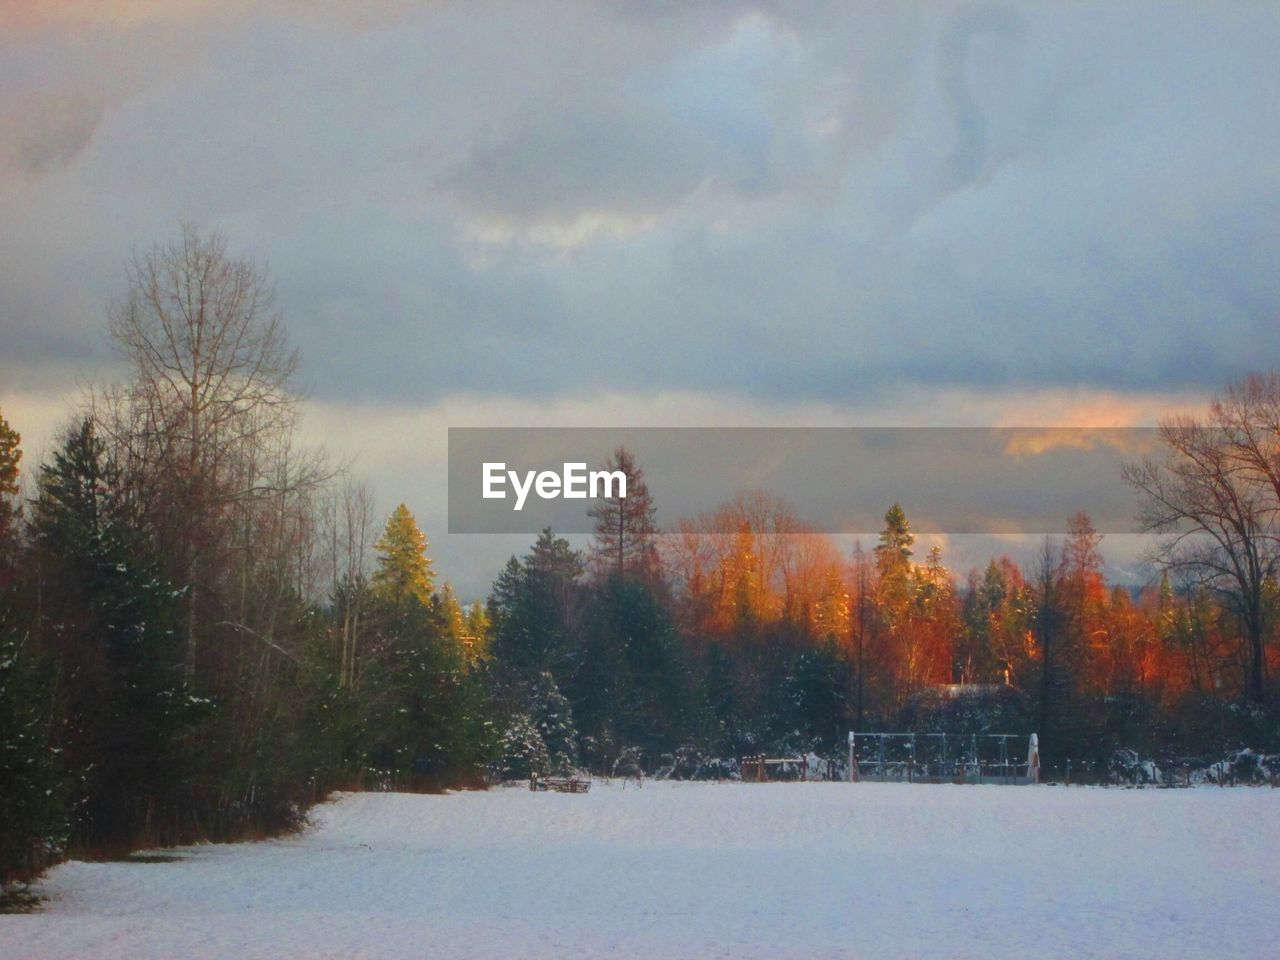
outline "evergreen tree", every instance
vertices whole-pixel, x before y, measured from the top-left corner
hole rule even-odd
[[[373,576],[374,590],[383,598],[398,604],[411,597],[424,606],[429,603],[434,584],[433,564],[427,555],[427,540],[407,506],[403,503],[398,505],[389,518],[383,533],[375,545],[377,553],[377,567]]]
[[[1058,575],[1059,583],[1058,590],[1063,618],[1062,629],[1054,662],[1055,678],[1065,703],[1076,706],[1086,680],[1087,662],[1092,647],[1102,654],[1107,646],[1107,593],[1103,578],[1103,558],[1099,547],[1103,536],[1097,533],[1087,513],[1078,512],[1069,519],[1067,536],[1062,547]]]
[[[470,739],[478,735],[472,721],[484,722],[482,717],[472,713],[470,701],[472,679],[458,647],[450,640],[439,603],[420,604],[411,593],[406,601],[396,604],[392,598],[378,598],[371,613],[372,653],[368,659],[359,697],[366,737],[363,749],[365,766],[379,779],[388,779],[400,788],[426,789],[442,786],[479,759]]]
[[[654,504],[641,469],[630,452],[620,445],[606,464],[604,470],[623,474],[626,481],[626,497],[618,495],[597,500],[588,512],[595,522],[591,559],[596,575],[602,579],[611,576],[633,578],[654,584],[659,576],[659,562],[655,544],[657,532]]]
[[[42,590],[48,597],[38,635],[59,667],[63,714],[56,739],[75,778],[73,839],[91,848],[103,845],[126,848],[146,830],[162,836],[186,817],[184,789],[189,766],[181,744],[195,717],[182,676],[182,643],[175,626],[178,592],[166,581],[122,491],[119,475],[89,420],[71,432],[51,463],[42,467],[32,525]]]
[[[36,660],[15,623],[11,622],[13,611],[7,597],[0,596],[0,812],[0,894],[9,883],[29,880],[59,858],[68,834],[66,799],[67,785],[50,733],[53,678]]]
[[[848,727],[849,713],[849,673],[835,643],[828,641],[818,646],[801,649],[793,661],[783,683],[786,699],[779,735],[787,740],[791,749],[829,751],[838,747]]]
[[[942,562],[941,548],[935,544],[928,552],[925,563],[914,568],[913,582],[914,604],[912,630],[914,634],[913,655],[918,662],[917,675],[923,681],[936,683],[955,682],[959,680],[955,659],[955,637],[960,628],[955,606],[954,587],[950,574]]]
[[[463,627],[469,654],[473,659],[482,659],[488,656],[490,651],[491,624],[489,615],[485,605],[476,601],[465,612]]]
[[[577,734],[573,721],[572,709],[568,700],[562,693],[550,673],[542,672],[535,679],[528,694],[529,708],[528,714],[537,730],[546,749],[550,771],[555,774],[569,774],[576,768],[578,755]]]
[[[501,739],[499,750],[501,771],[504,779],[509,780],[527,779],[533,775],[546,775],[550,770],[550,761],[546,746],[536,726],[527,714],[519,713],[512,716]]]
[[[900,505],[895,503],[885,514],[885,527],[879,537],[879,543],[875,549],[876,566],[879,577],[879,599],[882,615],[891,627],[899,627],[909,612],[907,608],[913,597],[911,578],[912,568],[911,559],[914,536],[910,531],[908,521]]]
[[[462,607],[451,584],[445,581],[440,592],[440,602],[449,635],[455,642],[461,642],[461,638],[466,634],[465,619]]]
[[[720,643],[714,642],[708,645],[703,661],[698,686],[698,701],[702,715],[701,736],[703,745],[712,755],[727,756],[740,755],[749,746],[739,709],[737,688],[738,682],[733,655]]]
[[[28,880],[58,858],[67,837],[66,781],[51,736],[54,677],[47,661],[37,659],[27,626],[30,619],[18,579],[20,543],[10,500],[18,491],[19,438],[0,415],[0,894],[9,882]]]
[[[429,591],[434,577],[426,553],[427,541],[407,508],[402,504],[393,513],[378,544],[378,568],[374,576],[374,602],[370,613],[372,650],[360,692],[366,733],[363,762],[375,775],[414,789],[431,789],[475,779],[477,767],[493,750],[487,699],[480,680],[452,631],[456,605]]]
[[[0,547],[12,550],[16,542],[16,520],[18,512],[15,502],[19,491],[18,480],[21,457],[20,436],[9,424],[0,411]]]
[[[675,749],[688,734],[687,723],[689,697],[686,671],[675,628],[660,594],[642,581],[612,577],[589,591],[583,635],[575,656],[575,667],[567,686],[581,730],[601,743],[607,733],[623,745],[635,745],[651,755]]]
[[[1038,729],[1046,746],[1045,756],[1054,764],[1069,756],[1081,757],[1084,752],[1099,750],[1102,740],[1094,736],[1081,694],[1082,668],[1086,654],[1084,605],[1088,592],[1089,569],[1078,565],[1079,558],[1088,556],[1090,551],[1077,542],[1059,553],[1047,537],[1036,569],[1034,625],[1040,672],[1038,688],[1039,708]]]
[[[489,614],[492,620],[492,651],[501,674],[518,683],[526,682],[546,670],[559,680],[566,676],[572,666],[576,642],[580,597],[578,581],[583,569],[581,555],[548,528],[541,533],[530,552],[522,561],[512,557],[495,583],[489,602]]]
[[[879,537],[879,545],[874,549],[881,572],[899,569],[908,564],[912,555],[911,547],[915,539],[909,528],[909,524],[901,506],[896,503],[887,512],[884,519],[886,525]]]

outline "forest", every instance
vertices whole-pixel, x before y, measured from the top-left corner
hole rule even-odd
[[[50,457],[34,466],[22,460],[19,411],[0,410],[0,881],[24,881],[65,856],[104,857],[151,845],[264,836],[299,827],[309,807],[336,789],[437,791],[578,768],[598,774],[713,771],[759,751],[839,755],[847,730],[1038,730],[1047,772],[1100,777],[1121,748],[1168,764],[1217,759],[1230,750],[1280,751],[1280,711],[1274,689],[1280,546],[1280,375],[1265,371],[1225,386],[1206,410],[1160,423],[1161,450],[1127,467],[1152,543],[1148,583],[1107,583],[1103,540],[1082,508],[1023,565],[1000,555],[978,570],[952,571],[940,549],[918,550],[907,513],[888,503],[878,538],[851,551],[810,528],[780,496],[745,490],[715,510],[660,530],[641,464],[623,447],[601,468],[626,474],[628,497],[598,501],[592,542],[581,551],[550,529],[497,572],[486,601],[464,606],[431,559],[427,537],[404,503],[384,514],[355,470],[299,443],[298,361],[264,269],[231,253],[222,238],[186,227],[177,241],[134,256],[106,325],[126,376],[86,388]],[[981,695],[940,700],[940,691],[959,683]]]

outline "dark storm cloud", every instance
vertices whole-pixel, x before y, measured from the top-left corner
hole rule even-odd
[[[170,237],[181,218],[226,232],[233,248],[268,262],[316,396],[423,402],[456,392],[538,396],[673,389],[843,402],[932,385],[988,390],[1080,386],[1122,391],[1211,389],[1248,368],[1278,364],[1280,114],[1280,11],[1266,5],[1027,4],[718,4],[390,4],[360,22],[291,5],[193,5],[185,17],[126,3],[107,31],[86,5],[0,37],[0,113],[6,138],[0,169],[0,309],[4,310],[4,377],[61,376],[71,355],[97,356],[102,312],[130,249]],[[56,375],[49,353],[66,343]]]

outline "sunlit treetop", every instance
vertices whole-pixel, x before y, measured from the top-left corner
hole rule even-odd
[[[377,553],[377,568],[373,576],[374,590],[384,598],[397,603],[411,597],[425,606],[429,603],[434,586],[433,562],[427,556],[427,538],[418,526],[413,515],[403,502],[393,512],[375,546]]]

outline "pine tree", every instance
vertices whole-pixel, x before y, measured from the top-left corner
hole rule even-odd
[[[813,625],[822,639],[839,642],[848,638],[852,608],[851,601],[838,568],[834,568],[825,575],[821,594],[813,614]]]
[[[466,635],[466,630],[464,613],[461,605],[451,584],[445,581],[440,592],[440,602],[449,635],[456,642],[461,642],[461,638]]]
[[[403,503],[398,505],[389,518],[383,533],[375,545],[377,553],[377,568],[373,576],[373,585],[376,593],[383,599],[398,603],[413,599],[425,607],[429,604],[434,584],[433,564],[427,555],[427,540],[407,506]]]
[[[561,775],[572,773],[576,766],[578,757],[577,732],[574,726],[572,709],[568,700],[562,693],[550,673],[542,672],[535,679],[528,694],[529,706],[528,714],[537,730],[546,749],[550,772]]]
[[[879,577],[878,600],[882,615],[891,630],[897,630],[903,626],[909,614],[909,606],[913,598],[911,547],[914,543],[914,536],[910,531],[906,516],[900,505],[895,503],[885,515],[885,527],[879,537],[879,543],[875,549],[876,566]]]
[[[368,629],[370,636],[360,695],[365,735],[363,765],[396,785],[416,789],[432,789],[474,781],[478,766],[493,750],[487,695],[458,637],[462,611],[450,591],[443,595],[433,593],[434,576],[425,538],[409,510],[402,504],[393,512],[376,546],[378,552]]]
[[[778,734],[789,741],[788,748],[804,750],[830,750],[838,747],[848,723],[849,689],[849,673],[834,641],[828,641],[818,646],[802,649],[794,659],[783,681],[785,705]]]
[[[76,780],[74,839],[85,846],[127,848],[146,828],[162,832],[190,814],[181,810],[180,796],[188,767],[181,740],[196,718],[182,676],[182,643],[176,628],[178,592],[166,581],[134,516],[118,473],[89,420],[71,432],[51,463],[42,467],[31,527],[45,601],[41,640],[60,668],[62,714],[56,739]]]
[[[11,621],[8,599],[0,596],[0,812],[0,894],[7,884],[29,880],[58,858],[67,839],[68,827],[66,805],[67,783],[50,736],[53,677],[34,657],[17,625]]]
[[[530,552],[521,560],[512,557],[495,583],[488,606],[492,621],[492,651],[500,670],[519,682],[530,680],[544,670],[561,679],[572,667],[580,594],[579,580],[583,567],[581,555],[548,528],[542,531]]]
[[[9,501],[18,491],[19,437],[0,416],[0,894],[8,883],[26,881],[57,859],[67,838],[66,779],[50,734],[54,719],[52,709],[55,676],[48,662],[37,657],[27,628],[30,616],[23,603],[23,590],[19,582],[19,538]]]
[[[887,512],[884,519],[886,525],[879,538],[880,542],[875,551],[879,567],[882,572],[897,570],[908,564],[912,555],[911,547],[914,543],[915,537],[910,531],[909,524],[901,506],[896,503]]]
[[[659,563],[655,543],[657,532],[654,504],[641,469],[630,452],[620,445],[606,464],[604,470],[620,472],[626,477],[626,497],[615,496],[598,500],[587,512],[595,521],[591,560],[598,577],[630,577],[652,584],[659,577]]]
[[[360,724],[365,733],[361,747],[362,765],[378,778],[402,788],[428,790],[474,781],[477,766],[492,754],[489,702],[480,680],[458,644],[449,636],[444,607],[436,596],[424,607],[411,597],[407,603],[393,599],[377,599],[371,612],[372,653],[367,659],[359,697]]]
[[[21,456],[20,436],[9,424],[0,411],[0,547],[11,545],[16,535],[15,524],[18,511],[14,502],[19,492],[18,479]]]
[[[575,669],[564,685],[573,703],[579,730],[601,743],[609,730],[621,744],[636,745],[652,755],[677,748],[684,737],[689,702],[687,674],[674,625],[659,593],[641,581],[612,578],[588,591],[584,614],[584,628],[575,654]]]
[[[711,643],[707,648],[698,683],[698,706],[701,714],[703,743],[713,755],[728,756],[740,755],[747,746],[747,739],[738,704],[738,680],[733,657],[721,643]]]
[[[464,617],[463,627],[469,654],[474,661],[488,657],[490,652],[491,622],[489,614],[485,604],[476,601],[467,610]]]
[[[962,682],[996,682],[1005,679],[1004,670],[1011,666],[1002,651],[1006,646],[1006,635],[1001,632],[1007,600],[1011,589],[1005,570],[993,559],[989,563],[981,579],[971,571],[962,606],[962,645],[956,656],[956,668]]]
[[[959,678],[954,639],[959,630],[955,609],[953,585],[950,574],[942,562],[941,547],[934,545],[926,556],[925,563],[914,569],[914,615],[913,630],[917,636],[916,649],[920,661],[919,676],[933,682],[956,682]]]
[[[536,726],[527,714],[517,713],[511,719],[501,739],[499,750],[501,771],[505,780],[527,779],[534,774],[541,776],[549,773],[550,763],[547,748]]]

